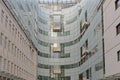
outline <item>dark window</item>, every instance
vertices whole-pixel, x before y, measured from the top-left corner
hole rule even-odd
[[[2,9],[1,14],[1,22],[3,22],[4,15],[4,11]]]
[[[5,25],[7,28],[8,20],[8,16],[6,16]]]
[[[0,45],[2,45],[3,37],[3,33],[1,33],[0,36]]]
[[[8,51],[10,51],[10,41],[8,41]]]
[[[115,3],[115,8],[116,10],[119,6],[120,8],[120,0],[116,0]]]
[[[116,30],[117,36],[120,32],[120,22],[116,27]]]
[[[87,50],[88,48],[88,38],[85,43],[86,47]]]
[[[12,23],[10,19],[9,21],[9,28],[10,32],[12,30],[11,27],[12,29],[11,24]]]
[[[82,10],[81,8],[79,11],[79,16],[81,14]]]
[[[86,72],[86,76],[88,80],[89,78],[89,73],[90,73],[88,69]]]
[[[80,23],[80,32],[82,32],[82,20]]]
[[[99,71],[99,70],[103,69],[103,61],[101,61],[101,62],[96,64],[95,67],[95,71]]]
[[[118,61],[120,61],[120,49],[117,53]]]
[[[4,44],[4,48],[6,48],[7,42],[7,37],[5,37]]]
[[[87,10],[85,13],[85,21],[87,21]]]

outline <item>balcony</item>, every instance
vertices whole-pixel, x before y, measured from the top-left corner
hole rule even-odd
[[[59,47],[53,47],[53,52],[61,52],[61,48]]]
[[[62,30],[60,26],[53,26],[53,32],[61,32]]]
[[[84,21],[82,25],[83,28],[85,28],[89,26],[91,24],[89,22],[85,21]]]
[[[85,21],[84,21],[82,25],[82,27],[80,35],[82,36],[85,32],[90,24],[89,22]]]
[[[52,46],[52,51],[55,52],[61,52],[61,48],[60,44],[54,43]]]
[[[53,72],[55,74],[60,74],[61,72],[61,70],[59,69],[54,69]]]
[[[81,64],[83,64],[88,58],[88,54],[89,54],[88,50],[84,50],[82,53],[81,60]]]
[[[82,52],[82,55],[81,59],[87,58],[85,57],[87,56],[89,52],[87,51],[86,50],[83,54]]]

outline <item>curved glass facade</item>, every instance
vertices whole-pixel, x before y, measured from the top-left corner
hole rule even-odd
[[[8,0],[8,4],[13,5],[12,9],[15,13],[19,21],[20,18],[21,22],[24,27],[23,28],[28,35],[31,40],[32,40],[38,51],[38,80],[90,80],[98,80],[102,78],[103,76],[104,71],[103,66],[103,42],[102,35],[103,37],[102,30],[103,30],[102,15],[101,2],[104,0],[81,0],[81,2],[76,4],[77,3],[72,4],[74,3],[65,6],[65,4],[69,4],[67,2],[61,7],[54,5],[54,7],[49,4],[45,2],[45,5],[43,5],[43,2],[36,0],[22,0],[10,1]],[[20,14],[20,10],[21,12],[23,14]],[[30,2],[33,1],[32,3]]]

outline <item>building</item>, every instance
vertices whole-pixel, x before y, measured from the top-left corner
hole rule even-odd
[[[58,1],[52,0],[1,0],[0,3],[1,8],[0,9],[0,67],[0,80],[58,80],[120,80],[120,71],[119,67],[120,67],[119,63],[120,59],[120,4],[120,0],[56,0]],[[37,67],[37,72],[36,70]]]
[[[103,44],[104,42],[102,36],[103,38],[103,21],[102,8],[103,0],[83,0],[81,3],[80,14],[79,19],[78,17],[80,24],[80,36],[81,36],[79,44],[80,50],[80,65],[78,69],[76,71],[79,71],[79,76],[79,80],[99,80],[104,77],[104,50],[103,48],[104,44]],[[75,70],[73,70],[74,73]],[[74,79],[77,80],[78,80],[78,79]],[[73,78],[72,80],[74,80]]]
[[[103,23],[102,16],[103,18],[102,12],[102,8],[101,6],[103,1],[101,0],[96,0],[98,1],[92,0],[82,0],[81,2],[73,6],[67,6],[66,8],[67,3],[63,4],[64,7],[60,7],[56,8],[56,5],[52,6],[52,7],[48,5],[47,1],[43,7],[42,2],[41,0],[38,15],[37,39],[38,45],[37,47],[39,52],[38,55],[38,80],[98,80],[103,78],[104,76],[104,62],[103,35]]]
[[[37,80],[98,80],[103,78],[104,76],[104,64],[103,33],[103,21],[102,6],[103,0],[76,0],[69,2],[71,1],[61,1],[56,3],[54,0],[52,2],[39,0],[14,0],[10,1],[10,0],[3,1],[14,16],[18,23],[21,24],[25,32],[33,42],[38,51],[38,55],[37,59],[38,59]]]
[[[29,40],[27,36],[21,27],[18,23],[14,16],[10,11],[6,5],[3,0],[0,0],[0,80],[36,80],[36,75],[37,57],[37,53],[36,49],[31,41],[32,40]]]
[[[103,7],[104,21],[104,35],[105,51],[105,80],[120,80],[120,68],[119,70],[120,66],[120,0],[106,0],[104,3]]]

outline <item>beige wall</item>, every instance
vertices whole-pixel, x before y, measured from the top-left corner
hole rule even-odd
[[[36,80],[36,67],[37,63],[36,62],[37,58],[36,60],[37,56],[37,53],[35,49],[31,43],[27,38],[24,33],[18,25],[14,18],[13,17],[3,3],[2,0],[0,0],[0,74],[5,73],[4,75],[8,73],[13,76],[16,77],[22,78],[21,80],[23,79],[28,80]],[[8,18],[8,19],[6,18],[7,16]],[[16,80],[18,79],[13,79]],[[30,47],[31,45],[31,49]]]
[[[105,0],[104,7],[103,5],[104,19],[104,31],[105,47],[105,68],[106,72],[105,76],[107,77],[111,75],[113,75],[119,73],[120,73],[120,61],[117,61],[117,51],[119,51],[120,49],[120,34],[116,35],[116,27],[120,22],[120,7],[116,9],[115,8],[115,0]]]

